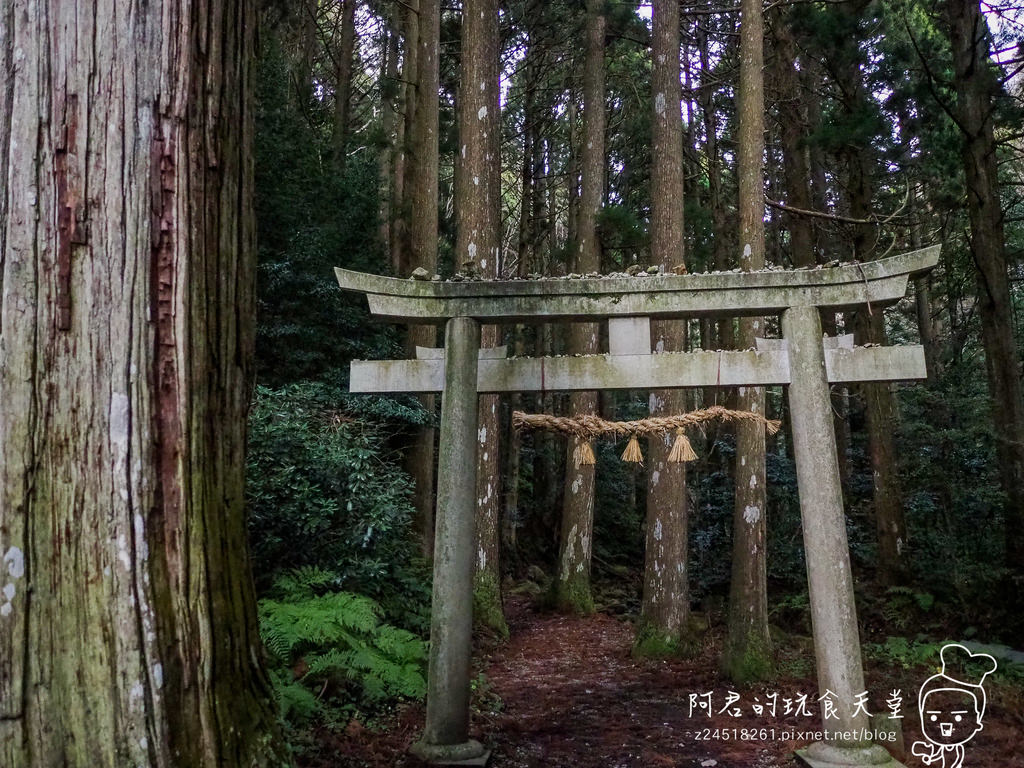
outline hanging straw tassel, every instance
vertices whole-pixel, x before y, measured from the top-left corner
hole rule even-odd
[[[696,460],[698,457],[694,450],[683,429],[678,429],[676,433],[676,438],[671,451],[668,457],[668,462],[675,463],[682,463]]]
[[[596,465],[596,458],[593,449],[589,441],[578,441],[575,447],[573,455],[575,467],[578,468],[583,465]]]
[[[635,463],[643,464],[643,457],[636,435],[632,434],[626,448],[621,457],[623,461]]]

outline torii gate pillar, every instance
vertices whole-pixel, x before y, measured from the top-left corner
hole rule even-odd
[[[814,768],[866,765],[890,766],[895,764],[888,752],[871,740],[869,717],[863,709],[856,711],[855,702],[864,689],[861,653],[838,462],[819,311],[814,305],[788,308],[782,315],[782,333],[788,344],[791,377],[789,392],[792,437],[798,484],[819,692],[823,696],[830,691],[836,703],[836,717],[822,722],[827,729],[844,737],[817,742],[798,752],[799,757]]]
[[[479,742],[469,739],[470,671],[472,641],[474,554],[475,546],[476,455],[478,399],[478,361],[481,333],[478,321],[465,317],[455,317],[446,322],[445,365],[445,386],[442,394],[432,592],[431,637],[425,729],[421,740],[412,746],[412,752],[422,759],[437,764],[485,764],[488,753]]]

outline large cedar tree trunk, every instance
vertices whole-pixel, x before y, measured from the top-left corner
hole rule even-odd
[[[396,118],[394,162],[392,196],[391,265],[396,275],[403,276],[410,272],[411,246],[409,226],[410,222],[409,201],[405,189],[411,181],[409,159],[414,131],[415,105],[419,25],[418,20],[418,0],[409,0],[393,9],[394,16],[400,19],[402,40],[401,51],[401,65],[396,102],[400,113]],[[417,501],[417,511],[421,507]]]
[[[583,83],[584,101],[584,138],[582,152],[582,183],[575,254],[574,259],[576,272],[589,273],[600,271],[600,259],[597,222],[603,199],[605,182],[605,92],[604,59],[606,24],[603,0],[586,0],[586,46]],[[555,601],[561,610],[588,614],[594,610],[590,584],[594,498],[594,465],[576,465],[574,459],[578,438],[568,439],[558,569],[555,582]],[[599,342],[598,323],[575,323],[570,330],[570,352],[574,354],[596,354]],[[575,392],[570,395],[570,410],[575,415],[597,413],[598,397],[597,392]]]
[[[892,385],[887,383],[871,383],[863,386],[865,417],[868,429],[868,444],[872,467],[873,495],[878,550],[877,577],[880,584],[890,586],[901,584],[907,579],[907,564],[904,552],[907,541],[906,519],[902,507],[894,441],[894,435],[899,416]],[[855,326],[855,339],[858,344],[885,344],[887,335],[881,310],[872,312],[858,311]]]
[[[523,150],[520,182],[521,198],[518,227],[517,258],[515,275],[521,278],[538,269],[535,265],[539,251],[538,227],[542,217],[542,192],[539,179],[543,173],[543,143],[539,130],[540,115],[537,95],[538,81],[537,18],[541,9],[540,0],[529,0],[526,6],[523,68],[524,72],[523,95]],[[506,567],[518,560],[518,529],[519,525],[521,456],[522,442],[520,431],[513,426],[509,417],[505,433],[504,474],[505,485],[503,502],[504,508],[502,523],[501,545]],[[516,324],[513,331],[513,356],[520,357],[526,355],[526,325]],[[523,410],[524,398],[521,393],[512,393],[509,398],[510,410]]]
[[[993,101],[999,86],[989,60],[989,30],[976,0],[948,0],[947,8],[954,62],[954,77],[957,95],[956,114],[963,141],[962,149],[971,232],[970,247],[977,274],[979,306],[988,380],[993,410],[1001,482],[1006,498],[1006,547],[1008,564],[1019,568],[1024,561],[1024,399],[1022,389],[1020,360],[1016,349],[1005,246],[1004,221],[999,192],[997,152],[993,126]]]
[[[411,117],[407,132],[406,181],[404,187],[403,210],[407,218],[408,247],[403,266],[410,271],[420,266],[433,274],[438,265],[438,188],[439,72],[440,0],[414,0],[410,10],[410,25],[415,27],[407,37],[407,50],[414,45],[416,53],[410,64],[415,76],[415,88],[408,88]],[[435,430],[429,426],[418,430],[414,443],[407,455],[407,467],[414,480],[414,498],[424,554],[431,555],[433,550],[435,451]],[[415,356],[415,346],[433,347],[436,342],[436,327],[423,325],[410,327],[407,341],[409,356]],[[430,413],[436,412],[435,395],[424,395],[420,400]]]
[[[735,501],[733,531],[733,555],[727,640],[723,655],[723,668],[732,680],[742,682],[764,679],[770,675],[773,667],[767,617],[766,553],[766,448],[764,427],[742,421],[736,425]],[[763,19],[761,0],[743,0],[741,8],[740,75],[738,102],[738,153],[740,242],[742,249],[739,262],[743,270],[761,270],[765,264],[763,179],[764,127]],[[764,387],[740,387],[737,400],[739,409],[763,414],[765,407]],[[751,348],[762,331],[763,318],[740,318],[737,342],[738,349]]]
[[[0,534],[5,602],[0,607],[0,765],[23,768],[157,766],[279,766],[286,760],[273,735],[275,719],[258,636],[243,507],[245,424],[251,386],[254,310],[250,70],[255,15],[251,2],[166,0],[140,4],[27,3],[20,0],[1,11],[0,156],[3,208],[0,214]]]
[[[456,159],[455,200],[457,231],[455,255],[457,263],[487,278],[497,278],[500,221],[496,186],[500,183],[498,164],[499,96],[498,67],[498,6],[496,0],[466,0],[463,7],[460,84],[458,98],[459,153]],[[503,634],[508,634],[501,603],[499,557],[501,489],[500,472],[500,440],[501,424],[498,394],[480,396],[478,418],[477,478],[477,552],[474,591],[475,620]],[[487,325],[482,328],[481,342],[484,347],[498,346],[501,334],[499,325]]]
[[[686,464],[667,461],[675,437],[671,435],[653,437],[648,441],[649,459],[644,580],[641,627],[637,639],[637,651],[656,654],[680,652],[689,610],[688,572],[687,567],[688,543],[686,484]],[[653,94],[652,156],[659,159],[651,167],[651,260],[665,272],[684,263],[683,137],[681,116],[679,3],[675,0],[655,0],[653,7],[652,86]],[[657,352],[685,351],[686,320],[653,322],[652,336]],[[685,393],[681,390],[658,390],[650,393],[650,416],[679,414],[685,410]]]
[[[777,104],[780,142],[783,154],[782,169],[785,183],[786,201],[791,207],[807,210],[812,208],[809,159],[804,147],[806,129],[799,77],[801,72],[796,68],[796,43],[786,14],[780,8],[774,15],[774,63],[773,72],[778,95]],[[790,248],[793,266],[806,269],[815,265],[814,242],[814,227],[811,218],[789,213],[784,220],[790,235]]]
[[[800,80],[809,133],[818,130],[823,123],[820,89],[824,74],[822,64],[813,56],[803,56],[800,60]],[[849,387],[839,384],[832,391],[833,417],[841,481],[844,487],[848,484],[851,474],[849,455],[850,435],[849,412]],[[824,212],[828,209],[829,188],[826,173],[825,151],[819,142],[810,142],[806,149],[809,173],[811,209]],[[822,260],[827,252],[835,253],[834,238],[825,226],[815,226],[814,251],[817,260]],[[838,331],[837,314],[833,311],[822,312],[823,331],[830,335],[836,335]]]

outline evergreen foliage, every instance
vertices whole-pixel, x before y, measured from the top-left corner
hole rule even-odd
[[[426,627],[426,606],[429,596],[425,567],[416,558],[416,543],[411,528],[412,511],[410,479],[399,467],[385,437],[384,423],[351,415],[332,387],[309,381],[275,390],[259,386],[250,418],[248,505],[254,564],[258,585],[267,588],[279,572],[301,567],[323,567],[337,575],[343,588],[375,599],[383,605],[391,621],[420,630]],[[407,415],[404,409],[396,409],[390,416]]]
[[[328,160],[330,151],[329,112],[322,108],[306,113],[298,109],[291,91],[290,63],[277,35],[268,34],[257,69],[256,206],[258,229],[258,321],[256,341],[259,382],[272,386],[309,379],[328,380],[339,385],[347,381],[348,359],[397,356],[400,344],[393,327],[369,321],[364,299],[339,292],[332,273],[335,267],[387,272],[387,259],[376,233],[378,198],[376,159],[366,152],[346,164],[343,175]]]

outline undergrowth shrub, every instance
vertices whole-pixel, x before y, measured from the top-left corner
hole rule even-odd
[[[337,576],[335,588],[372,598],[384,611],[387,621],[415,631],[424,631],[428,624],[429,572],[419,558],[413,526],[412,484],[388,440],[389,424],[417,419],[417,411],[399,401],[354,399],[347,404],[336,390],[323,383],[304,382],[273,389],[258,386],[250,418],[247,495],[254,570],[259,590],[266,593],[280,573],[296,568],[319,567]],[[353,406],[376,409],[372,419],[354,410]],[[391,422],[379,421],[390,414]]]
[[[1004,497],[1000,489],[985,379],[971,366],[963,363],[950,365],[933,385],[903,388],[900,392],[901,422],[896,433],[908,530],[908,557],[913,585],[935,596],[935,612],[946,617],[952,626],[974,625],[990,641],[1014,642],[1024,635],[1024,622],[1008,600],[992,598],[1001,594],[1009,572],[1004,564],[1005,540]]]

